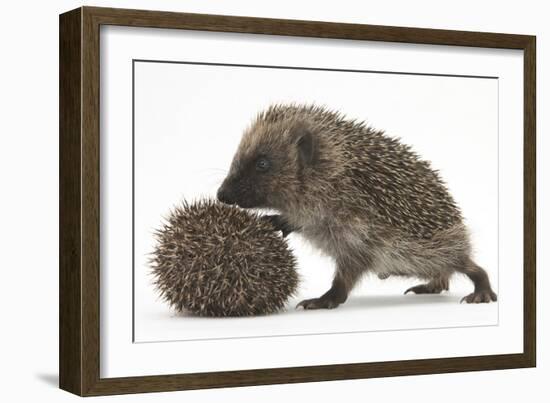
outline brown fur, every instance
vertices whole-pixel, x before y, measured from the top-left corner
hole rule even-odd
[[[349,292],[364,272],[372,272],[383,278],[395,275],[420,277],[427,280],[429,284],[407,290],[415,292],[440,292],[447,289],[449,277],[456,271],[466,273],[476,284],[476,293],[489,294],[489,300],[496,300],[496,295],[492,292],[485,272],[470,259],[471,250],[469,238],[461,213],[437,171],[400,141],[357,121],[347,119],[338,113],[317,106],[289,105],[274,105],[258,115],[243,135],[228,176],[220,189],[219,196],[244,207],[266,207],[278,210],[285,225],[295,229],[321,250],[333,258],[337,266],[332,289],[319,298],[304,301],[299,305],[305,308],[332,308],[345,301]],[[268,172],[257,173],[251,167],[258,156],[266,156],[271,165]],[[466,298],[466,302],[487,302],[486,296]]]

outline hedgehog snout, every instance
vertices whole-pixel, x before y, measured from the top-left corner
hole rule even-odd
[[[228,185],[227,180],[225,181],[224,181],[220,187],[217,192],[217,199],[221,202],[230,205],[232,205],[236,203],[235,196]]]

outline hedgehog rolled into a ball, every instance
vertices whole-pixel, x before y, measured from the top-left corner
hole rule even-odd
[[[259,215],[249,213],[239,208],[230,206],[211,200],[201,200],[192,204],[185,202],[172,210],[162,228],[155,233],[157,242],[150,261],[155,285],[161,296],[177,311],[187,311],[200,316],[246,316],[273,313],[283,308],[288,298],[295,293],[298,282],[295,259],[286,242],[268,221],[261,219]]]

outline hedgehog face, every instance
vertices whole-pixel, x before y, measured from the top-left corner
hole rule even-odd
[[[267,178],[273,174],[273,160],[266,155],[262,155],[252,156],[244,160],[234,161],[231,167],[230,172],[218,190],[217,196],[220,201],[227,204],[235,204],[243,208],[268,207],[268,185],[271,181]]]
[[[267,208],[283,210],[287,209],[289,204],[299,195],[299,188],[303,178],[303,171],[313,163],[315,153],[314,138],[311,132],[306,129],[304,125],[293,122],[285,124],[281,122],[269,122],[259,121],[243,134],[241,142],[232,162],[230,171],[218,191],[217,197],[222,202],[229,204],[236,204],[243,208]]]

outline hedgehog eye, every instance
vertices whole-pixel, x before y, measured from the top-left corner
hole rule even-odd
[[[261,172],[263,172],[267,171],[270,167],[270,162],[264,157],[260,157],[256,162],[256,169]]]

